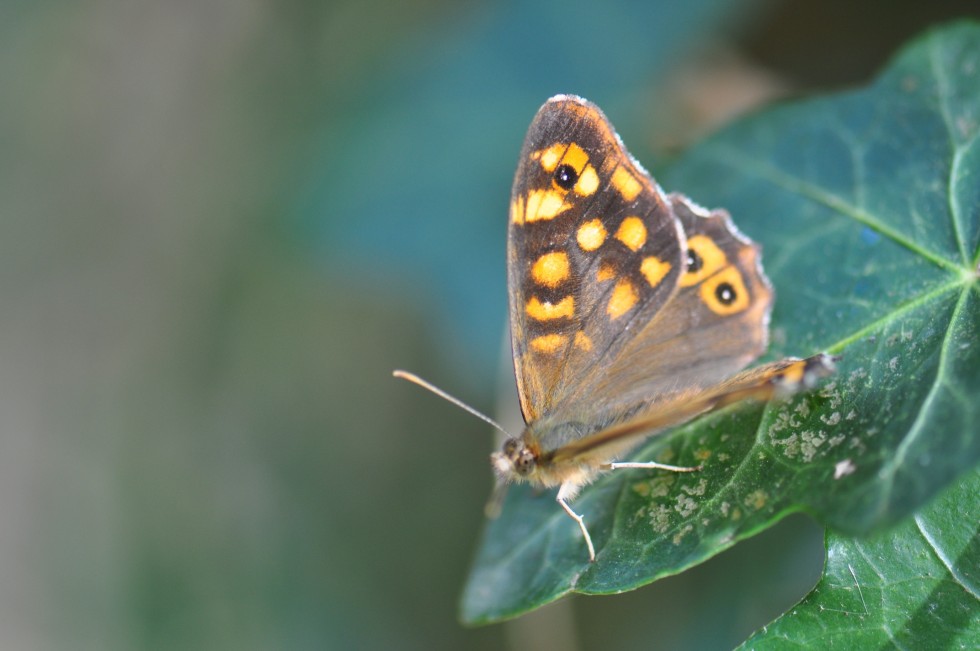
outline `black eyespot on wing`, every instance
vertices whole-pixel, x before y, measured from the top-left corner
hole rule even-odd
[[[722,282],[716,287],[715,292],[716,297],[720,303],[727,306],[732,304],[737,298],[737,294],[734,288],[730,283]]]
[[[562,189],[569,190],[573,188],[578,180],[579,176],[578,173],[572,166],[565,164],[563,164],[558,166],[555,170],[553,178],[555,183]]]
[[[694,273],[700,271],[704,263],[700,255],[692,249],[687,249],[687,272]]]

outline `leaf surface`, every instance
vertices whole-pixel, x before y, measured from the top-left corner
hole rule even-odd
[[[746,642],[741,648],[756,650],[814,648],[977,648],[980,644],[980,526],[976,517],[980,510],[980,471],[966,474],[934,502],[892,530],[863,541],[831,532],[827,536],[827,561],[822,580],[802,602]]]
[[[907,48],[871,86],[855,92],[780,106],[744,120],[691,150],[659,178],[666,190],[682,190],[704,205],[728,209],[741,230],[763,245],[765,268],[777,291],[769,358],[828,350],[843,355],[837,375],[816,391],[780,403],[731,407],[649,441],[634,458],[705,467],[702,472],[682,475],[642,471],[612,472],[582,492],[574,507],[584,515],[597,547],[597,563],[590,564],[577,526],[555,504],[553,494],[513,489],[498,520],[489,521],[462,599],[461,618],[467,623],[484,623],[515,616],[574,591],[591,594],[621,592],[679,572],[768,527],[791,512],[805,511],[845,534],[874,532],[909,515],[980,459],[980,286],[978,272],[980,228],[980,26],[962,24],[927,34]]]

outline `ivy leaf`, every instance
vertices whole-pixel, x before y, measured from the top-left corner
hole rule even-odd
[[[977,648],[980,644],[980,530],[976,516],[980,511],[980,472],[971,472],[942,494],[937,500],[892,531],[862,541],[830,532],[827,537],[827,561],[823,577],[813,591],[797,606],[751,638],[741,648],[754,650],[847,647],[852,648]]]
[[[515,616],[573,592],[599,594],[626,591],[697,564],[796,511],[806,511],[845,534],[873,532],[908,516],[980,458],[980,287],[978,265],[980,258],[980,26],[970,23],[933,32],[910,45],[872,85],[860,91],[782,106],[745,120],[688,152],[660,180],[667,190],[683,190],[704,206],[725,206],[743,231],[763,244],[765,268],[776,289],[770,356],[805,355],[828,349],[843,356],[837,376],[816,391],[783,402],[729,408],[650,441],[634,458],[691,465],[703,462],[704,471],[685,475],[632,470],[610,473],[581,493],[574,507],[585,516],[597,548],[597,562],[590,564],[577,526],[557,507],[551,493],[512,490],[499,519],[489,521],[463,596],[460,617],[469,624],[484,623]]]

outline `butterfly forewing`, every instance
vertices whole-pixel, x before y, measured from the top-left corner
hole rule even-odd
[[[569,396],[608,370],[638,329],[670,301],[684,272],[686,249],[682,228],[663,192],[627,153],[600,109],[578,98],[559,96],[544,104],[532,123],[523,146],[513,189],[510,212],[508,259],[512,340],[519,393],[525,419],[529,423],[550,414]]]

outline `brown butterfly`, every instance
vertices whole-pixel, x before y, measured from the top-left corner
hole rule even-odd
[[[764,400],[807,388],[833,371],[833,359],[825,353],[805,359],[790,358],[739,372],[766,349],[773,292],[760,264],[760,248],[737,230],[724,210],[707,211],[680,194],[667,195],[629,154],[600,108],[576,96],[558,95],[544,104],[531,124],[522,149],[511,197],[508,244],[508,278],[513,356],[519,396],[526,427],[519,437],[510,437],[491,458],[501,488],[517,480],[543,487],[558,486],[557,503],[578,523],[592,561],[596,553],[584,520],[569,504],[581,488],[603,472],[627,467],[691,472],[699,468],[616,461],[648,437],[709,410],[746,399]],[[462,404],[412,375],[398,371],[396,375],[412,380]]]

